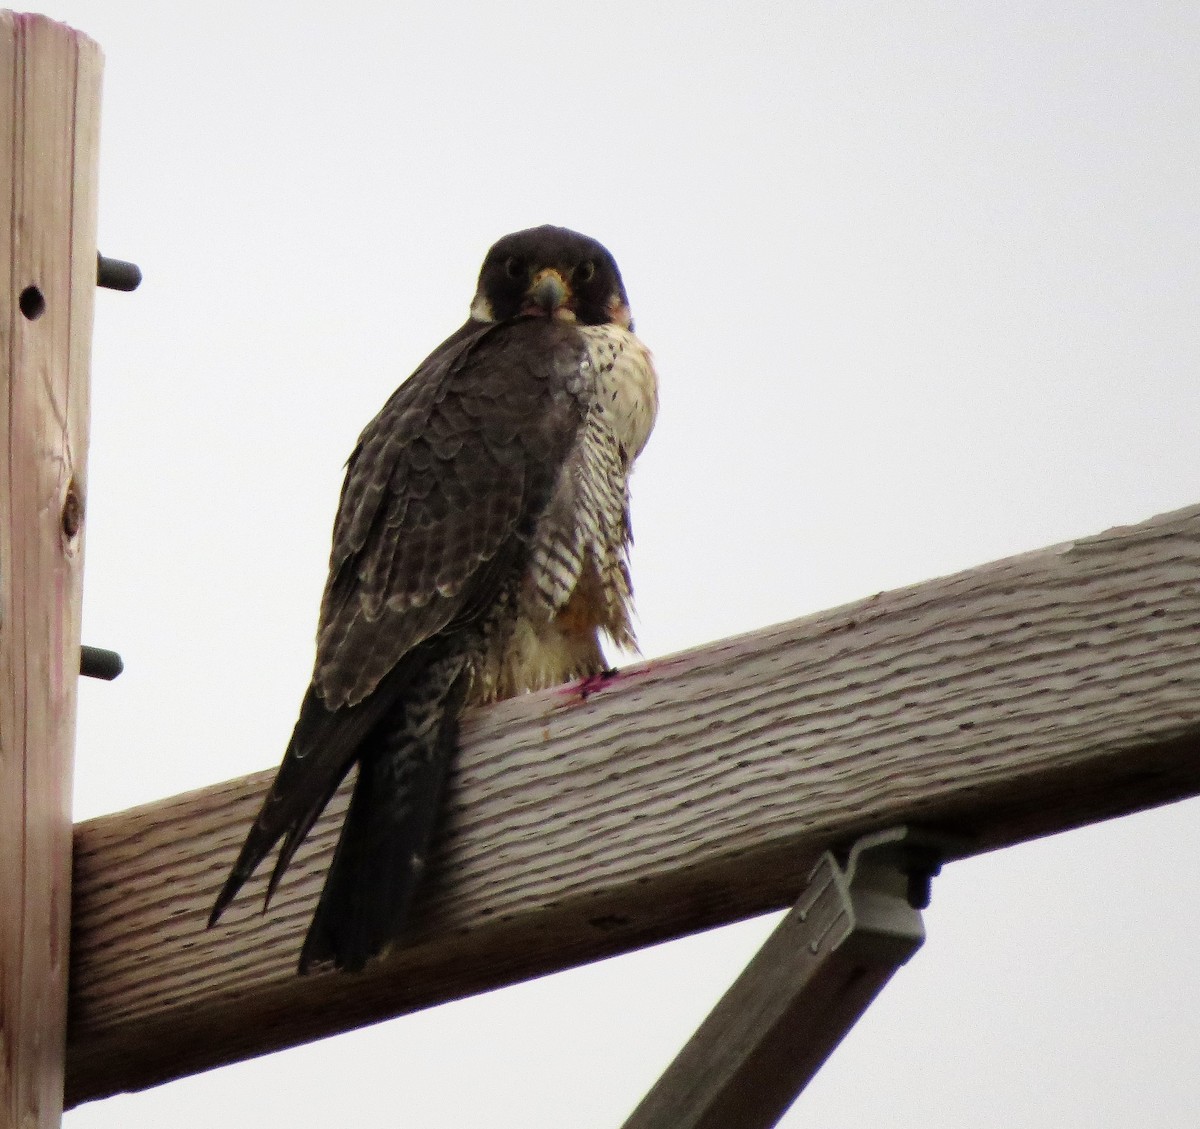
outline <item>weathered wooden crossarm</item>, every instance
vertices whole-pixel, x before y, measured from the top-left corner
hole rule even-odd
[[[265,918],[258,914],[261,878],[211,933],[203,927],[214,895],[270,776],[260,774],[78,826],[67,1092],[71,1103],[152,1084],[788,904],[820,850],[886,826],[913,822],[965,835],[978,852],[1200,792],[1200,506],[1131,527],[983,567],[627,670],[585,700],[576,687],[524,697],[469,716],[439,854],[409,942],[383,967],[359,976],[295,977],[295,959],[343,809],[339,799],[308,844]]]

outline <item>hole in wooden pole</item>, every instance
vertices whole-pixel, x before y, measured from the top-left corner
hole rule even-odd
[[[43,294],[36,285],[30,285],[23,290],[19,297],[19,308],[27,320],[35,320],[43,314],[46,304]]]
[[[74,538],[79,532],[83,518],[83,507],[81,499],[77,490],[74,478],[72,478],[65,498],[61,516],[62,529],[67,538]]]

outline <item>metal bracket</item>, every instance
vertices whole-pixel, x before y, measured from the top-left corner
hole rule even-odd
[[[912,909],[921,910],[927,908],[930,902],[932,879],[938,875],[945,860],[968,852],[968,843],[965,838],[936,830],[902,825],[860,837],[846,852],[835,852],[844,861],[843,870],[848,880],[853,883],[862,866],[875,869],[884,868],[905,878],[904,895]]]
[[[797,902],[624,1125],[624,1129],[771,1129],[894,974],[924,942],[924,928],[919,909],[928,904],[929,882],[960,842],[934,832],[900,827],[861,837],[844,855],[844,864],[831,852],[825,852],[815,865]]]

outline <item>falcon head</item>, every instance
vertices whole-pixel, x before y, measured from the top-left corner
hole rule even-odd
[[[524,316],[551,317],[587,325],[616,324],[631,331],[632,321],[628,301],[616,262],[606,248],[596,240],[565,228],[546,225],[509,234],[493,245],[484,261],[470,315],[478,322],[496,322]]]

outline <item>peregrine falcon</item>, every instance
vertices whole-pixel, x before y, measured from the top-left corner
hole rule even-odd
[[[486,254],[468,320],[424,361],[367,426],[350,456],[334,526],[329,573],[320,611],[314,672],[282,763],[210,915],[211,927],[264,857],[282,840],[267,890],[268,901],[300,844],[352,766],[358,769],[345,822],[298,962],[301,974],[322,964],[355,971],[388,947],[403,929],[429,853],[463,708],[604,671],[599,635],[633,649],[628,483],[632,465],[648,440],[657,410],[657,381],[650,354],[637,337],[617,263],[600,242],[550,224],[503,237]]]

